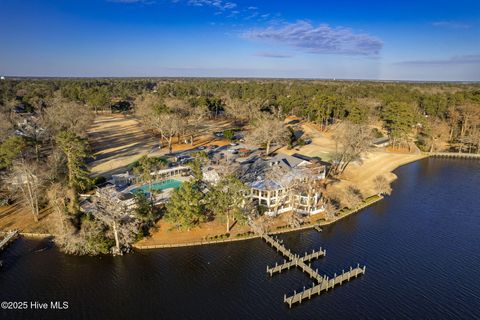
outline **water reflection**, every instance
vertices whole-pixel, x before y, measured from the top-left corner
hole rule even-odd
[[[128,318],[143,319],[212,319],[216,318],[249,319],[320,318],[324,319],[363,318],[411,319],[416,318],[443,319],[480,318],[480,275],[474,271],[480,263],[480,254],[478,250],[478,232],[480,228],[480,163],[473,161],[428,159],[399,168],[396,173],[400,177],[393,184],[394,194],[360,213],[324,228],[322,234],[312,230],[281,235],[287,248],[301,254],[321,246],[327,249],[327,256],[314,262],[312,266],[330,275],[358,262],[367,265],[367,275],[290,310],[283,304],[283,295],[311,284],[311,280],[299,270],[293,269],[271,278],[265,272],[266,266],[283,261],[282,257],[259,239],[235,243],[198,247],[144,251],[121,257],[75,257],[61,254],[46,241],[19,240],[0,256],[5,262],[0,271],[0,301],[36,300],[68,300],[71,306],[68,311],[12,312],[0,310],[0,319],[124,319]]]

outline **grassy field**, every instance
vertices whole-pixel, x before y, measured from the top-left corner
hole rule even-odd
[[[93,176],[110,176],[111,174],[123,172],[133,163],[144,155],[159,156],[165,155],[168,151],[166,147],[159,149],[154,147],[160,145],[160,139],[151,133],[145,132],[138,121],[134,117],[130,117],[107,115],[102,115],[97,117],[89,131],[89,140],[93,150],[95,159],[88,165]],[[174,138],[173,151],[180,151],[195,148],[199,146],[212,144],[223,145],[228,143],[228,141],[214,138],[212,132],[225,130],[233,127],[232,121],[222,120],[218,121],[208,120],[203,122],[201,127],[199,128],[193,145],[181,143],[180,145]]]
[[[32,214],[24,202],[19,201],[11,205],[9,205],[0,207],[0,231],[18,230],[22,232],[33,233],[53,233],[52,227],[53,223],[53,217],[50,206],[40,212],[39,222],[35,222]]]

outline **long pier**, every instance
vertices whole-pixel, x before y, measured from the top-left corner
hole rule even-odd
[[[0,252],[8,246],[8,244],[19,236],[19,232],[16,230],[7,234],[3,240],[1,241],[0,242]]]
[[[304,287],[302,291],[298,293],[295,290],[293,295],[288,297],[284,294],[284,303],[288,304],[290,308],[296,303],[300,303],[305,299],[317,294],[319,295],[323,292],[327,291],[352,279],[364,274],[366,270],[365,266],[362,267],[358,264],[356,268],[351,268],[346,272],[342,269],[342,274],[337,276],[336,273],[331,280],[328,276],[319,274],[318,269],[315,270],[307,263],[312,260],[322,257],[326,255],[326,251],[321,248],[317,251],[314,250],[310,253],[305,252],[304,256],[294,254],[282,244],[282,241],[267,234],[263,234],[262,238],[285,257],[288,261],[286,260],[281,264],[276,263],[274,267],[267,267],[266,269],[267,273],[271,276],[276,273],[280,273],[285,270],[288,270],[292,267],[298,267],[312,279],[313,279],[318,283],[312,285],[312,287],[307,289]]]
[[[471,159],[480,159],[480,154],[468,153],[462,153],[444,152],[431,152],[427,154],[432,157],[451,158]]]

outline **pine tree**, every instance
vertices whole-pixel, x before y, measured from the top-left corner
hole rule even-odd
[[[67,164],[69,195],[70,203],[69,208],[69,212],[73,214],[78,210],[78,192],[89,188],[92,182],[85,167],[85,158],[89,156],[89,153],[87,143],[85,139],[79,137],[70,131],[62,131],[57,137],[57,143],[59,148],[65,155]]]
[[[244,195],[247,189],[243,183],[234,176],[228,176],[221,179],[218,184],[212,187],[207,196],[206,205],[207,209],[213,213],[217,217],[225,219],[226,223],[226,232],[230,232],[230,222],[244,217],[242,207],[245,200]]]
[[[198,185],[190,182],[184,182],[180,188],[174,191],[170,200],[166,207],[167,211],[165,217],[169,221],[181,228],[189,229],[200,222],[204,221],[206,217],[203,212],[203,193],[199,190]]]

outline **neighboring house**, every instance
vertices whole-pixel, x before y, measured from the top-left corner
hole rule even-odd
[[[285,212],[294,211],[308,215],[316,214],[324,211],[321,193],[313,187],[316,182],[325,178],[326,166],[311,158],[278,154],[270,158],[259,158],[252,163],[247,164],[243,166],[241,174],[242,180],[251,188],[248,196],[261,206],[265,208],[265,214],[272,216]]]
[[[15,135],[20,136],[31,138],[39,139],[43,138],[45,131],[45,129],[39,126],[38,123],[38,118],[30,115],[28,117],[23,118],[23,122],[17,122],[16,125],[17,129],[14,131]]]
[[[383,138],[379,138],[372,141],[372,145],[375,147],[380,148],[385,147],[389,145],[390,145],[390,139],[387,137],[381,137]]]
[[[119,174],[113,174],[110,182],[118,188],[123,188],[133,183],[135,179],[135,176],[131,174],[127,171],[127,172]]]

